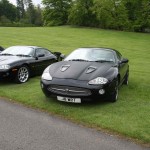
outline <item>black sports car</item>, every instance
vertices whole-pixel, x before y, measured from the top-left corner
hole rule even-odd
[[[56,54],[44,48],[35,46],[13,46],[6,49],[0,53],[0,80],[1,80],[5,78],[13,79],[18,83],[22,83],[26,82],[29,78],[31,76],[37,75],[41,75],[44,69],[51,64],[55,62],[57,62],[59,56],[62,53],[56,52]]]
[[[118,97],[118,87],[123,83],[127,85],[128,83],[129,70],[128,59],[123,58],[121,54],[117,51],[112,49],[106,48],[79,48],[74,51],[67,57],[63,61],[55,63],[47,67],[43,73],[41,79],[41,87],[43,91],[46,96],[53,96],[51,95],[57,96],[58,101],[63,101],[77,103],[81,103],[82,101],[86,101],[94,99],[98,99],[107,98],[108,101],[115,102]]]

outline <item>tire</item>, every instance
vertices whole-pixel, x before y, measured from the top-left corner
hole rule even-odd
[[[18,69],[15,81],[17,83],[24,83],[28,81],[30,74],[29,68],[26,66],[24,65],[22,66]]]
[[[118,84],[119,86],[118,82],[119,84],[118,80],[117,78],[115,90],[113,94],[110,95],[109,100],[111,102],[116,102],[118,98]]]
[[[125,77],[125,79],[123,83],[124,85],[128,85],[129,84],[128,80],[129,76],[128,72]]]

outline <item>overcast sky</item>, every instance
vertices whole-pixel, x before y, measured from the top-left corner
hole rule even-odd
[[[32,0],[35,5],[40,4],[41,4],[41,1],[43,0]],[[10,2],[16,5],[16,0],[9,0]]]

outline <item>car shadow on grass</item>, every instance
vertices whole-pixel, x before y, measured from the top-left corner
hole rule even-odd
[[[5,86],[14,84],[14,81],[6,79],[2,79],[4,80],[0,80],[0,86]]]

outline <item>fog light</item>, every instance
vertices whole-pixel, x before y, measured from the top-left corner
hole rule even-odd
[[[100,89],[99,92],[100,95],[102,95],[106,92],[105,91],[104,89]]]

